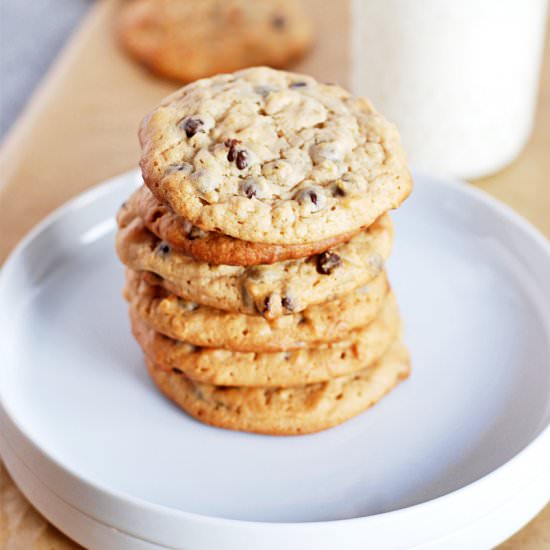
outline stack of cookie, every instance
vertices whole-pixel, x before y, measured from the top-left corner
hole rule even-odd
[[[354,98],[338,86],[319,83],[310,77],[264,68],[255,68],[198,81],[169,96],[143,121],[140,131],[144,183],[118,211],[117,252],[127,268],[125,295],[130,304],[131,329],[144,352],[149,373],[161,390],[191,415],[204,422],[226,428],[273,434],[295,434],[319,431],[347,420],[376,402],[410,372],[408,355],[400,340],[399,312],[383,268],[393,241],[392,223],[387,211],[398,206],[409,194],[412,184],[397,132],[366,100]]]

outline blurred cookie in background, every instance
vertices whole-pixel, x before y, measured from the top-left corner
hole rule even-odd
[[[313,33],[311,24],[298,0],[134,0],[124,2],[119,13],[116,28],[119,39],[126,51],[152,71],[165,77],[185,82],[223,72],[229,72],[250,66],[261,65],[282,68],[305,54],[312,42]]]

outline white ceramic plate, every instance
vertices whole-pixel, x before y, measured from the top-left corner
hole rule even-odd
[[[465,184],[444,182],[417,174],[414,195],[395,213],[396,245],[388,268],[406,323],[406,340],[412,352],[412,376],[374,408],[339,427],[316,435],[281,438],[230,432],[198,424],[162,397],[147,378],[140,351],[130,335],[125,304],[120,295],[124,272],[114,253],[114,213],[140,179],[135,172],[119,177],[87,193],[57,211],[28,236],[6,263],[0,281],[0,399],[1,453],[11,473],[29,499],[60,528],[87,547],[108,548],[174,547],[194,550],[233,549],[486,548],[508,537],[547,503],[550,493],[550,258],[548,242],[509,209]]]

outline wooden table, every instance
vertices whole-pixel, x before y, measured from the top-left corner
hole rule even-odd
[[[16,243],[36,222],[61,203],[99,181],[136,166],[139,154],[136,131],[139,120],[155,103],[173,89],[174,85],[150,77],[138,66],[127,59],[117,48],[112,35],[113,14],[120,0],[99,1],[63,53],[13,130],[7,137],[0,152],[0,263]],[[546,56],[536,127],[527,148],[515,162],[499,173],[474,184],[510,205],[550,237],[550,50]],[[30,506],[11,480],[4,467],[0,463],[0,547],[8,549],[71,549],[79,547],[52,526]],[[334,0],[324,2],[321,11],[316,0],[307,0],[317,27],[318,41],[312,54],[297,68],[322,79],[348,85],[349,65],[348,47],[345,38],[349,25],[347,2]],[[535,520],[502,546],[503,550],[540,550],[550,547],[550,505]]]

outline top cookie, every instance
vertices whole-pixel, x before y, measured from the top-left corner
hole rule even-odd
[[[117,30],[120,41],[127,51],[153,71],[166,77],[187,82],[222,72],[228,72],[259,64],[283,67],[306,52],[312,41],[312,27],[297,0],[134,0],[124,2],[119,15]]]
[[[260,67],[198,81],[185,87],[165,99],[142,123],[139,134],[142,147],[141,166],[145,182],[159,200],[168,204],[177,213],[204,230],[221,232],[243,240],[277,244],[298,244],[316,241],[369,225],[384,212],[399,205],[409,194],[412,184],[397,130],[372,108],[368,100],[352,97],[339,86],[319,83],[311,77]]]

